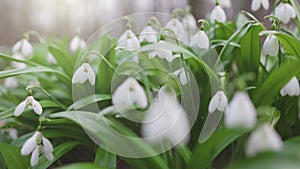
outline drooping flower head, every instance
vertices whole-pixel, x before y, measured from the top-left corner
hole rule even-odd
[[[254,131],[251,134],[247,142],[246,147],[246,155],[249,156],[253,156],[262,152],[269,151],[278,151],[282,149],[283,147],[283,142],[280,136],[270,124],[263,124]]]
[[[53,154],[53,148],[52,144],[48,139],[44,137],[40,131],[37,131],[34,135],[27,140],[25,142],[23,146],[22,145],[21,154],[24,156],[31,154],[31,156],[30,163],[32,167],[37,165],[39,160],[39,156],[42,154],[44,154],[46,158],[46,159],[50,160],[50,161],[54,159]]]
[[[264,42],[262,50],[262,54],[265,56],[277,56],[279,51],[279,44],[278,40],[274,35],[270,34],[270,36],[269,34]]]
[[[140,42],[137,37],[129,27],[120,37],[118,41],[117,48],[118,49],[135,50],[140,48]]]
[[[172,73],[173,74],[178,77],[181,84],[184,85],[188,83],[188,78],[187,77],[188,75],[186,74],[188,74],[184,68],[183,66],[182,68],[181,68],[177,70]]]
[[[203,49],[208,49],[209,47],[210,42],[208,37],[204,31],[200,30],[194,35],[193,35],[190,42],[190,46],[193,47],[197,47]]]
[[[215,21],[222,22],[226,22],[226,16],[225,12],[221,6],[220,5],[216,5],[212,11],[210,17],[210,21],[213,23],[215,23]]]
[[[151,25],[147,25],[141,32],[139,36],[139,41],[142,42],[150,42],[154,43],[157,42],[157,33]]]
[[[268,10],[270,5],[269,2],[269,0],[252,0],[251,6],[251,10],[255,12],[256,11],[258,11],[261,7],[261,6],[266,10]]]
[[[275,9],[274,14],[281,22],[285,24],[289,23],[290,20],[295,18],[296,17],[296,13],[294,8],[288,3],[285,3],[281,2]]]
[[[299,83],[296,77],[294,76],[281,90],[280,92],[282,96],[287,96],[285,95],[294,96],[299,96],[300,94],[300,88]]]
[[[36,114],[41,115],[43,110],[42,111],[42,107],[39,102],[34,99],[33,96],[28,96],[26,99],[17,106],[14,112],[14,116],[20,116],[24,111],[26,107],[33,110]]]
[[[217,110],[222,111],[220,112],[224,112],[226,109],[228,105],[228,103],[226,95],[224,92],[225,91],[220,90],[216,92],[216,93],[211,99],[209,103],[209,105],[208,109],[209,113],[213,113]]]
[[[83,63],[75,72],[72,79],[72,83],[75,84],[82,84],[86,81],[88,80],[91,85],[94,85],[95,83],[95,74],[89,63]]]
[[[27,39],[26,40],[25,38],[17,42],[16,43],[13,47],[12,49],[12,53],[14,54],[18,53],[21,57],[23,59],[27,57],[31,57],[33,54],[33,48],[32,46]]]
[[[70,50],[71,52],[75,52],[79,50],[82,50],[86,48],[86,45],[85,40],[80,37],[78,36],[80,35],[75,35],[70,42]]]
[[[175,17],[176,18],[172,18],[165,26],[165,28],[167,28],[173,30],[176,37],[181,42],[185,44],[188,44],[188,38],[184,28],[184,26],[179,19]]]

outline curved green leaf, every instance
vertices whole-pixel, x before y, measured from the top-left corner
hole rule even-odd
[[[6,143],[0,142],[0,151],[5,161],[8,168],[9,169],[27,169],[29,166],[29,156],[25,156],[27,157],[21,155],[20,150],[18,147],[13,146]]]
[[[107,100],[111,99],[111,96],[110,95],[102,94],[96,94],[94,95],[88,96],[76,101],[76,102],[71,105],[68,107],[67,111],[75,109],[76,110],[86,106],[90,104],[105,100]]]
[[[92,163],[75,163],[77,164],[73,164],[58,168],[59,169],[105,169],[107,168],[100,167]]]

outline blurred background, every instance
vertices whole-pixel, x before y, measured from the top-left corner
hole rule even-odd
[[[185,9],[189,4],[192,8],[192,12],[196,19],[206,18],[214,6],[215,0],[0,0],[0,46],[10,46],[20,39],[24,33],[30,30],[35,30],[44,36],[54,36],[58,37],[69,36],[73,36],[79,28],[81,34],[85,39],[89,37],[103,25],[125,15],[140,12],[158,12],[171,13],[174,8],[181,8]],[[234,15],[242,9],[249,11],[251,0],[232,0],[232,7],[225,10],[230,21]],[[259,16],[263,16],[271,12],[262,9],[257,12]],[[270,0],[272,5],[273,0]]]

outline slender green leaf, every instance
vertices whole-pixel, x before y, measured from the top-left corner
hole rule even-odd
[[[17,147],[10,145],[6,143],[0,142],[0,151],[5,161],[8,168],[9,169],[27,169],[29,166],[29,156],[22,156],[20,153],[20,149]]]
[[[76,102],[69,106],[67,110],[71,110],[75,109],[76,110],[86,106],[90,104],[99,102],[100,101],[107,100],[111,99],[111,96],[110,95],[102,94],[98,94],[94,95],[88,96],[76,101]]]
[[[106,167],[108,169],[116,169],[116,155],[109,152],[100,147],[99,146],[96,153],[95,162],[93,162],[99,166],[104,167]]]
[[[75,163],[77,164],[73,164],[65,166],[58,168],[59,169],[105,169],[107,168],[103,168],[96,165],[92,163]]]

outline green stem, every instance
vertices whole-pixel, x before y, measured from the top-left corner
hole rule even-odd
[[[34,88],[39,89],[48,96],[58,105],[63,109],[65,110],[66,108],[67,107],[62,104],[57,100],[47,91],[43,88],[39,86],[31,85],[32,86],[27,86],[26,90],[28,90]]]

